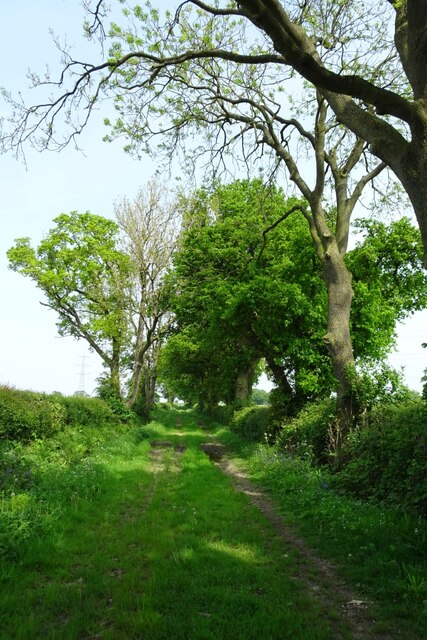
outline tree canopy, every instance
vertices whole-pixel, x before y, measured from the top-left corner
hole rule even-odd
[[[423,250],[419,231],[413,226],[408,218],[404,217],[389,224],[373,220],[358,220],[355,225],[365,237],[357,243],[357,247],[347,255],[346,261],[353,276],[353,286],[355,293],[351,315],[353,342],[356,355],[365,358],[384,358],[394,343],[397,322],[403,321],[416,311],[427,307],[427,274],[423,266]]]
[[[247,160],[268,147],[277,150],[277,141],[285,144],[290,127],[304,128],[295,122],[295,113],[282,115],[285,110],[279,91],[293,92],[291,80],[294,72],[314,86],[332,110],[339,123],[368,145],[371,152],[392,169],[404,187],[413,205],[427,251],[426,109],[427,87],[424,71],[427,55],[425,36],[427,8],[416,0],[385,0],[381,3],[321,0],[296,1],[264,0],[216,1],[211,4],[198,0],[189,0],[162,15],[155,6],[125,5],[123,9],[123,26],[115,22],[108,26],[102,0],[90,12],[85,33],[109,43],[108,54],[98,62],[74,59],[69,50],[63,50],[63,71],[59,80],[47,80],[58,92],[53,98],[29,107],[9,97],[15,108],[15,125],[3,137],[3,147],[18,149],[28,140],[42,148],[59,148],[76,138],[100,99],[105,96],[115,99],[118,117],[112,125],[112,136],[127,136],[129,149],[139,153],[149,150],[152,139],[160,133],[160,147],[170,155],[186,144],[190,133],[205,134],[212,157],[223,157],[234,145],[248,135],[252,142],[243,153]],[[62,113],[70,129],[63,139],[56,125]],[[197,158],[203,149],[197,144],[191,151]],[[45,84],[36,76],[32,76],[36,84]],[[390,37],[394,18],[394,40]]]
[[[295,219],[285,215],[299,203],[295,198],[287,199],[281,190],[258,179],[215,186],[212,190],[200,190],[183,201],[183,230],[171,277],[175,294],[172,304],[176,315],[178,333],[171,338],[166,346],[162,370],[178,396],[193,400],[197,390],[216,389],[217,400],[230,402],[239,370],[235,362],[240,362],[242,371],[247,370],[252,360],[264,358],[272,376],[294,412],[309,399],[330,394],[336,387],[323,338],[327,322],[327,304],[325,288],[321,278],[321,264],[311,240],[306,221],[296,213]],[[426,304],[427,279],[422,267],[422,248],[419,233],[406,218],[389,225],[372,221],[360,221],[359,226],[365,236],[348,255],[346,260],[353,276],[355,294],[350,325],[357,362],[381,361],[394,344],[396,322]]]
[[[35,250],[31,247],[29,238],[18,239],[7,255],[12,269],[33,280],[46,296],[46,302],[41,302],[59,315],[58,329],[61,336],[69,335],[86,340],[92,349],[97,352],[109,370],[112,384],[118,391],[120,371],[130,335],[128,326],[129,286],[131,267],[129,259],[118,247],[119,228],[114,221],[89,213],[73,212],[69,214],[62,214],[54,219],[55,225]]]
[[[234,343],[235,349],[245,347],[260,358],[266,358],[270,368],[275,371],[276,382],[283,385],[283,392],[289,394],[289,399],[321,392],[323,383],[330,388],[331,380],[325,372],[324,364],[329,360],[322,339],[326,327],[325,296],[324,287],[319,277],[320,264],[313,247],[305,220],[299,216],[290,223],[283,222],[276,226],[277,221],[298,202],[294,199],[287,200],[282,192],[273,186],[264,185],[262,180],[236,182],[215,188],[212,193],[200,191],[189,202],[184,221],[185,228],[179,250],[174,260],[177,296],[174,305],[178,323],[194,326],[198,332],[203,332],[203,342],[212,334],[212,351],[228,339]]]
[[[132,339],[131,357],[127,360],[131,375],[129,383],[128,403],[131,407],[137,400],[141,411],[148,413],[153,405],[159,353],[173,320],[170,310],[170,288],[164,281],[165,275],[171,264],[172,255],[175,249],[179,226],[177,221],[176,204],[169,191],[160,185],[159,181],[151,180],[145,187],[140,189],[133,201],[126,198],[115,204],[115,212],[122,234],[122,246],[132,265],[132,276],[129,282],[129,311]]]
[[[171,322],[169,291],[163,282],[175,245],[177,230],[174,203],[153,180],[145,189],[141,189],[133,202],[125,199],[116,205],[117,222],[88,212],[63,214],[54,219],[55,225],[35,250],[27,237],[19,239],[8,252],[9,263],[12,269],[32,279],[45,295],[47,301],[42,303],[55,311],[59,317],[58,328],[60,334],[86,340],[91,348],[96,351],[109,371],[106,381],[107,386],[112,385],[114,393],[121,395],[127,389],[127,406],[134,406],[137,400],[142,401],[148,412],[153,402],[158,352],[169,330]]]

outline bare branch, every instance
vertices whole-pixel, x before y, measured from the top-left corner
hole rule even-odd
[[[178,12],[183,6],[187,4],[191,4],[196,6],[207,12],[215,16],[230,16],[234,15],[243,17],[245,15],[238,9],[231,9],[233,8],[222,9],[209,5],[205,3],[200,0],[185,0],[180,6],[177,11]]]
[[[96,6],[93,11],[89,2],[85,0],[82,4],[87,13],[92,16],[92,23],[86,22],[85,25],[85,30],[88,37],[92,37],[99,34],[99,38],[101,41],[105,39],[106,35],[104,27],[103,21],[106,16],[106,10],[102,11],[102,5],[104,4],[104,0],[98,0]]]
[[[338,74],[325,68],[322,64],[315,47],[303,29],[297,24],[292,21],[279,0],[240,0],[239,4],[243,7],[245,16],[256,26],[264,31],[272,40],[275,50],[282,55],[284,60],[309,81],[319,89],[356,98],[374,106],[380,115],[389,114],[403,120],[409,124],[414,124],[416,117],[416,111],[413,103],[393,92],[379,87],[356,75]]]
[[[348,201],[348,205],[353,212],[354,207],[362,194],[364,188],[376,178],[383,171],[388,167],[384,162],[380,162],[368,173],[363,176],[357,183]]]

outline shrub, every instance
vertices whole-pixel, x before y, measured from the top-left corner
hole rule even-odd
[[[279,449],[285,452],[289,455],[295,455],[300,457],[312,459],[315,464],[326,464],[329,458],[328,451],[328,432],[331,424],[335,417],[336,411],[336,404],[335,399],[331,398],[307,404],[295,418],[289,419],[283,424],[281,430],[276,439]]]
[[[83,425],[100,426],[115,419],[116,417],[111,407],[105,401],[100,398],[94,398],[75,396],[70,397],[61,397],[56,400],[64,407],[66,416],[65,420],[67,425]]]
[[[98,383],[97,392],[100,398],[109,406],[115,417],[117,419],[123,422],[131,422],[135,414],[127,408],[123,399],[108,377],[109,376],[101,375],[98,379]]]
[[[202,410],[199,412],[212,420],[225,425],[229,423],[233,416],[233,406],[229,405],[218,405],[210,407],[206,407]]]
[[[334,479],[334,484],[337,488],[364,498],[372,497],[387,502],[396,504],[409,509],[427,514],[427,402],[418,399],[397,405],[380,405],[373,410],[367,423],[353,432],[350,437],[345,453],[343,466]]]
[[[249,440],[259,442],[263,441],[268,435],[271,416],[271,411],[270,406],[260,405],[246,407],[236,412],[231,420],[230,427],[233,432],[242,437]]]
[[[32,438],[50,436],[64,427],[66,414],[65,409],[58,400],[44,394],[25,391],[20,391],[6,387],[0,387],[0,439],[9,439],[28,440]]]

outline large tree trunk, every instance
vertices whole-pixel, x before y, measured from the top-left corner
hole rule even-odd
[[[263,353],[264,357],[271,372],[275,383],[280,392],[281,396],[283,400],[277,405],[281,407],[282,414],[281,417],[297,415],[296,414],[302,407],[304,403],[304,399],[303,395],[294,390],[289,381],[283,366],[277,363],[274,356],[270,353]]]
[[[251,0],[241,0],[240,4],[249,19],[269,36],[276,51],[282,55],[284,60],[321,91],[334,111],[339,121],[356,135],[368,143],[371,151],[391,168],[403,185],[413,206],[421,233],[424,250],[424,262],[427,269],[427,75],[425,71],[427,63],[427,3],[420,0],[390,1],[396,13],[395,34],[394,38],[397,52],[413,92],[413,99],[375,85],[374,82],[353,74],[337,73],[325,67],[314,42],[299,24],[291,20],[285,6],[280,0],[264,0],[258,3]],[[399,127],[384,119],[381,115],[391,115],[410,127],[411,133],[410,141],[401,133]],[[359,102],[372,105],[375,109],[365,109]]]
[[[235,397],[235,401],[242,406],[246,406],[249,401],[252,391],[253,382],[254,376],[254,365],[250,363],[245,369],[238,372],[236,382]]]
[[[420,127],[413,140],[410,144],[409,152],[396,167],[392,167],[400,180],[408,195],[413,206],[421,234],[424,250],[424,264],[427,269],[427,106],[426,104],[424,126]]]
[[[350,330],[350,311],[353,294],[352,283],[352,277],[345,265],[344,261],[337,248],[333,247],[325,254],[323,276],[327,289],[328,301],[328,321],[327,332],[323,339],[328,349],[332,363],[334,375],[338,381],[337,398],[338,418],[335,433],[331,435],[331,443],[335,453],[339,451],[342,444],[345,440],[351,427],[353,415],[352,389],[350,384],[349,375],[354,367],[354,358]]]
[[[284,396],[289,397],[290,401],[293,398],[294,392],[289,382],[285,372],[282,366],[276,363],[275,358],[270,354],[264,354],[266,361],[271,372],[273,376],[274,381],[277,386],[281,391]]]

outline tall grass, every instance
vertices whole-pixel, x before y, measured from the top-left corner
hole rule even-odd
[[[367,600],[375,603],[377,623],[373,629],[379,632],[396,633],[392,637],[424,638],[427,627],[427,523],[423,517],[414,515],[392,506],[337,493],[333,488],[332,477],[327,468],[314,468],[308,460],[286,454],[276,446],[244,443],[222,428],[217,431],[220,438],[232,448],[251,478],[267,489],[276,500],[278,509],[306,541],[324,557],[334,561],[345,579]]]
[[[198,447],[205,437],[195,426],[191,416],[182,413],[184,424],[176,428],[176,412],[164,411],[159,421],[130,429],[72,429],[43,442],[20,444],[15,454],[23,462],[20,471],[16,468],[15,491],[4,494],[1,513],[9,524],[2,550],[0,602],[1,635],[19,640],[42,637],[64,639],[90,638],[121,639],[133,638],[214,640],[218,638],[328,640],[335,635],[332,611],[321,611],[296,580],[291,554],[287,556],[262,516],[249,506],[245,497],[234,492],[228,479],[212,465]],[[166,439],[172,444],[161,449],[149,445]],[[24,481],[28,467],[32,469],[32,478]],[[175,452],[174,443],[182,446]]]

